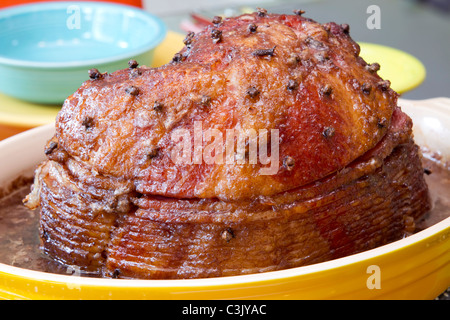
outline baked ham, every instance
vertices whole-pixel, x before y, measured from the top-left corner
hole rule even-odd
[[[269,14],[262,9],[257,12],[223,20],[215,18],[212,24],[197,34],[189,33],[184,41],[186,46],[168,64],[158,68],[139,67],[135,61],[130,61],[130,68],[109,74],[91,70],[91,78],[66,100],[56,120],[56,132],[45,148],[48,159],[37,168],[32,191],[24,201],[27,207],[41,209],[40,232],[43,250],[54,259],[114,278],[172,279],[229,276],[291,268],[334,259],[366,250],[397,240],[414,230],[414,224],[430,207],[428,191],[424,178],[418,148],[413,141],[411,120],[397,105],[397,95],[377,73],[378,64],[368,65],[359,55],[359,46],[350,38],[348,25],[320,24],[303,16],[300,10],[295,15]],[[226,130],[278,132],[276,144],[269,143],[273,135],[262,141],[269,155],[277,153],[279,161],[274,172],[261,174],[270,164],[250,161],[249,140],[242,154],[247,161],[174,161],[172,156],[179,146],[173,139],[173,134],[182,130],[194,136],[199,122],[203,130],[214,129],[225,137]],[[214,156],[224,155],[225,149],[216,148]],[[191,150],[195,155],[195,143],[190,143]],[[207,147],[208,142],[201,140],[201,147]]]

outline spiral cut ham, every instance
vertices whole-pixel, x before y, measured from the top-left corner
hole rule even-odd
[[[397,240],[414,231],[414,222],[430,209],[428,190],[423,175],[419,150],[413,139],[411,119],[397,105],[397,95],[377,73],[379,65],[368,65],[359,55],[359,46],[350,38],[348,25],[320,24],[303,16],[301,10],[294,15],[269,14],[261,8],[258,12],[224,20],[215,17],[213,24],[198,34],[189,33],[184,41],[186,45],[170,63],[159,68],[140,67],[133,61],[128,68],[109,74],[91,70],[91,78],[66,100],[56,120],[56,132],[45,148],[48,159],[37,168],[32,191],[24,201],[27,206],[41,210],[40,233],[43,250],[54,259],[114,278],[172,279],[228,276],[286,269],[334,259],[366,250]],[[182,131],[193,137],[188,150],[195,154],[195,129],[200,122],[203,130],[212,129],[224,134],[229,129],[278,132],[275,143],[263,145],[271,156],[279,155],[275,171],[263,175],[261,170],[273,164],[248,162],[250,150],[246,149],[242,162],[173,161],[172,154],[179,147],[172,138],[174,133]],[[215,148],[215,156],[225,153],[225,149]],[[208,141],[201,140],[201,147],[207,147]]]

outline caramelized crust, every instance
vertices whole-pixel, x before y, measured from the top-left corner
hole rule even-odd
[[[54,161],[48,161],[41,168],[35,186],[41,193],[41,236],[45,252],[66,264],[80,266],[87,270],[100,273],[107,277],[160,279],[227,276],[277,270],[330,260],[377,247],[395,240],[414,230],[414,221],[430,208],[427,187],[424,181],[418,150],[411,138],[411,120],[397,108],[387,135],[368,153],[334,174],[304,186],[272,196],[245,200],[227,201],[216,199],[180,199],[150,195],[145,196],[130,192],[132,186],[125,181],[111,180],[100,175],[94,175],[71,161],[64,166]]]
[[[176,55],[171,63],[156,69],[138,67],[136,61],[130,61],[130,68],[107,74],[92,70],[90,79],[66,100],[56,122],[56,133],[44,149],[48,159],[37,169],[33,189],[24,202],[31,208],[41,207],[41,237],[43,250],[58,261],[114,278],[194,278],[237,275],[295,267],[342,257],[394,241],[413,231],[415,221],[431,208],[417,146],[413,142],[411,119],[397,107],[397,94],[376,73],[378,65],[367,65],[359,56],[359,46],[348,36],[348,27],[331,23],[323,25],[298,15],[279,15],[260,12],[218,21],[197,35],[190,33],[185,40],[186,47]],[[225,137],[228,129],[242,132],[266,130],[272,135],[259,148],[267,149],[271,156],[276,151],[269,142],[278,129],[279,158],[274,174],[260,174],[269,165],[260,161],[225,162],[174,163],[172,155],[179,148],[172,135],[183,130],[189,134],[189,155],[195,155],[195,131],[199,123],[202,130],[215,129]],[[216,149],[216,155],[224,155],[225,151]],[[202,141],[204,150],[209,141]]]
[[[386,132],[398,97],[358,55],[359,48],[342,27],[333,23],[323,25],[297,15],[267,15],[249,14],[223,21],[186,40],[187,46],[175,57],[173,62],[157,69],[143,67],[126,69],[88,81],[66,101],[57,119],[57,139],[60,146],[72,157],[103,174],[133,180],[139,193],[188,198],[244,199],[262,195],[273,195],[315,181],[340,169],[375,146]],[[201,121],[203,129],[214,128],[221,131],[225,138],[227,129],[279,130],[279,169],[274,175],[261,175],[260,170],[265,164],[207,163],[187,165],[174,163],[170,157],[176,144],[171,139],[175,130],[188,130],[193,137],[195,121]],[[287,170],[282,162],[289,158],[294,165]],[[249,31],[250,23],[257,27],[255,32]],[[214,37],[214,31],[220,31],[220,40]]]

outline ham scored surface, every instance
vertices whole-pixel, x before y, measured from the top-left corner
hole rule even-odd
[[[41,207],[41,238],[44,251],[57,260],[114,278],[193,278],[235,275],[283,269],[329,260],[376,247],[398,239],[414,229],[414,222],[428,210],[430,206],[418,149],[413,140],[411,119],[397,106],[397,95],[377,73],[378,65],[368,65],[359,55],[359,47],[349,36],[348,27],[330,23],[323,25],[299,15],[277,15],[261,11],[214,23],[196,35],[188,34],[185,47],[170,63],[159,68],[132,67],[109,74],[96,73],[66,100],[56,122],[56,133],[46,147],[47,160],[37,168],[33,190],[24,202],[31,208]],[[279,155],[276,171],[271,174],[260,174],[268,163],[186,162],[175,163],[171,156],[178,146],[172,135],[182,129],[193,137],[200,122],[202,130],[214,129],[226,136],[226,130],[278,132],[277,146]],[[266,148],[272,153],[269,134]]]

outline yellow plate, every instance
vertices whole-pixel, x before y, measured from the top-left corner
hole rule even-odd
[[[14,267],[0,263],[0,298],[9,299],[433,299],[450,286],[450,217],[430,227],[406,238],[378,248],[343,258],[308,266],[279,271],[251,275],[205,279],[175,280],[134,280],[89,278],[40,272]],[[450,140],[440,138],[450,136],[450,99],[438,98],[421,101],[411,101],[399,99],[399,105],[413,118],[415,140],[433,150],[439,150],[445,161],[450,160]],[[10,181],[26,170],[32,168],[44,158],[42,147],[53,134],[53,123],[20,134],[0,142],[0,185]]]

